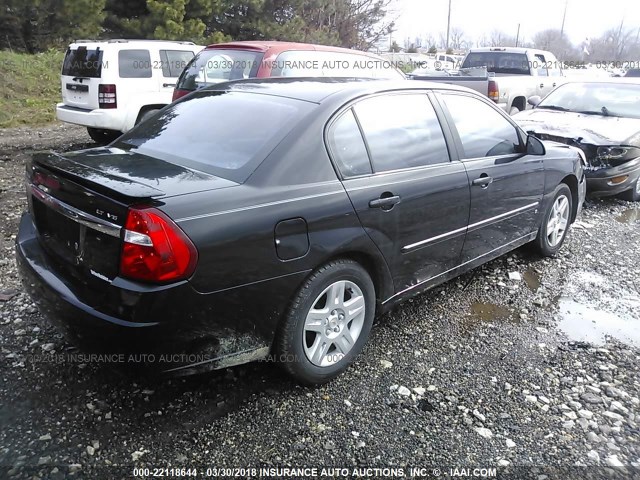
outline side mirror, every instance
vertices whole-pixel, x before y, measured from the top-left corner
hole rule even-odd
[[[537,95],[535,95],[528,98],[528,104],[534,107],[536,107],[541,101],[541,97]]]
[[[527,135],[526,152],[529,155],[545,155],[546,151],[545,147],[541,140],[531,134]]]

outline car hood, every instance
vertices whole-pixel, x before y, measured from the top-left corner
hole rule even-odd
[[[557,137],[573,139],[579,142],[597,146],[620,145],[630,145],[640,147],[640,119],[601,116],[597,115],[589,115],[571,112],[563,112],[541,109],[534,109],[521,112],[512,117],[524,130]]]
[[[34,155],[34,161],[48,168],[59,171],[100,187],[112,190],[124,196],[135,198],[158,198],[236,186],[236,182],[135,152],[127,151],[113,147],[101,147],[61,154],[52,152],[42,152]]]

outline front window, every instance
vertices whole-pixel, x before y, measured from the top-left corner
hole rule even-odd
[[[640,118],[640,84],[608,83],[595,83],[568,83],[559,87],[548,95],[536,108],[565,111],[596,115],[633,118]]]
[[[519,151],[520,140],[516,128],[493,107],[478,99],[463,95],[447,94],[442,97],[451,116],[464,150],[463,159],[470,159],[513,154]]]
[[[245,92],[213,91],[202,91],[168,106],[159,113],[134,128],[119,138],[113,146],[170,162],[177,165],[205,172],[238,182],[244,182],[260,163],[306,114],[313,109],[314,104],[299,100]]]
[[[161,62],[161,66],[163,74],[163,77],[172,78],[177,78],[181,73],[189,62],[194,56],[194,52],[187,50],[161,50],[159,51]]]

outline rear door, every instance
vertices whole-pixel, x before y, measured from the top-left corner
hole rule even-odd
[[[396,293],[406,290],[456,266],[462,250],[469,213],[469,186],[464,167],[460,161],[451,161],[441,124],[428,95],[424,92],[390,93],[360,100],[340,115],[330,126],[327,139],[333,157],[342,175],[344,186],[365,229],[386,259],[393,274]]]
[[[469,224],[462,256],[463,263],[495,252],[506,245],[516,242],[536,230],[540,205],[544,191],[543,157],[523,154],[522,140],[515,125],[502,113],[480,98],[462,93],[440,93],[439,98],[445,108],[457,142],[459,155],[467,170],[471,195],[471,204]]]
[[[63,63],[61,75],[61,86],[62,100],[65,105],[77,108],[92,110],[98,108],[98,86],[101,82],[101,76],[108,67],[108,63],[103,49],[94,44],[72,44],[67,50]]]

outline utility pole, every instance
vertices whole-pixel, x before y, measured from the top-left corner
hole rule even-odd
[[[516,38],[515,47],[518,47],[519,40],[520,28],[520,22],[518,25]]]
[[[448,9],[447,31],[446,38],[446,44],[445,49],[448,50],[449,48],[450,27],[451,13],[451,6],[452,0],[449,0]]]
[[[568,0],[566,0],[565,3],[564,13],[563,16],[561,30],[560,34],[561,38],[563,37],[567,10],[568,4]]]

